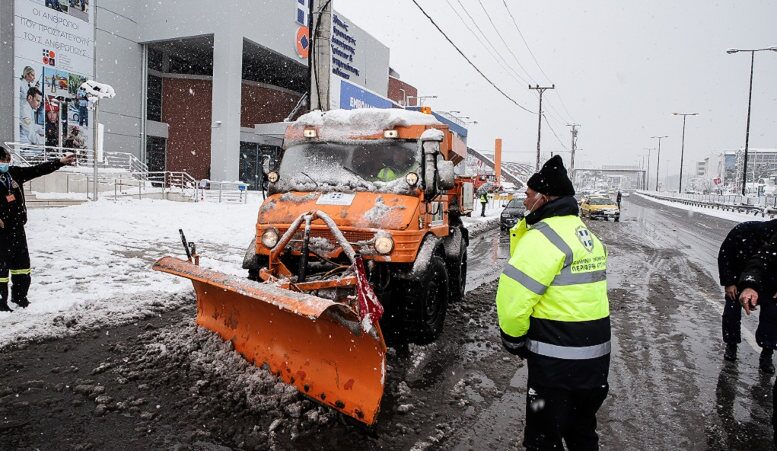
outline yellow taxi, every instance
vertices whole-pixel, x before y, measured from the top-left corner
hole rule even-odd
[[[583,199],[580,204],[580,208],[581,216],[596,219],[612,219],[616,222],[619,222],[620,214],[620,210],[615,201],[606,196],[591,196]]]

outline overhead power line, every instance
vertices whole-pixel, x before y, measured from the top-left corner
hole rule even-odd
[[[459,20],[478,41],[494,60],[505,72],[516,80],[526,83],[527,81],[521,78],[516,77],[517,73],[515,74],[504,68],[509,66],[502,56],[492,50],[483,40],[479,34],[475,32],[467,22],[453,5],[450,0],[446,0],[446,2],[449,6],[451,10],[455,13]],[[476,28],[477,24],[475,24]]]
[[[493,87],[506,98],[520,108],[525,111],[532,114],[536,114],[536,113],[525,107],[506,93],[493,82],[473,63],[447,35],[427,12],[422,7],[416,0],[412,0],[412,1],[442,35],[470,65],[474,69]]]
[[[511,47],[504,38],[485,7],[483,4],[482,0],[477,0],[481,8],[485,14],[487,18],[491,24],[495,32],[502,42],[507,50],[513,58],[518,65],[529,78],[533,78],[523,66],[515,54],[511,49]]]
[[[547,125],[559,143],[565,150],[569,150],[566,145],[565,145],[551,125],[546,115],[543,112],[543,118],[544,118]]]
[[[527,49],[532,58],[542,74],[545,76],[546,80],[550,82],[550,78],[544,70],[540,64],[534,53],[531,49],[528,43],[520,29],[515,18],[507,4],[506,0],[502,0],[503,4],[509,15],[516,30]],[[560,94],[561,93],[557,93],[560,102],[569,119],[572,119],[572,116],[567,107]]]
[[[490,53],[492,49],[501,61],[503,68],[508,68],[510,75],[524,83],[529,83],[529,81],[516,71],[508,61],[504,57],[478,24],[474,17],[470,13],[464,5],[461,0],[456,0],[459,5],[481,35],[489,45],[491,50],[484,45]],[[451,8],[458,16],[458,12],[451,5]],[[477,38],[478,34],[473,33]]]

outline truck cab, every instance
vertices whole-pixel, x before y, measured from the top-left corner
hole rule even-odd
[[[448,128],[427,114],[401,110],[357,110],[308,113],[289,126],[284,137],[283,156],[279,166],[268,173],[268,194],[257,215],[256,237],[247,250],[243,265],[252,279],[264,281],[277,276],[277,262],[289,273],[282,275],[293,281],[309,281],[334,275],[346,265],[348,259],[338,242],[337,232],[365,259],[369,280],[386,311],[381,323],[387,338],[422,343],[433,341],[441,332],[448,303],[463,298],[466,280],[468,232],[459,218],[471,209],[472,183],[455,181],[454,165],[464,160],[466,148]],[[314,221],[303,230],[288,232],[296,219],[311,211],[321,211],[336,223],[337,233],[323,222]],[[282,252],[275,248],[287,233],[293,233]],[[337,295],[328,288],[315,294],[324,297]],[[274,254],[280,262],[271,261]]]

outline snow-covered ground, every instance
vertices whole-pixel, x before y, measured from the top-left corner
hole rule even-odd
[[[767,217],[757,216],[753,214],[747,214],[739,212],[727,211],[701,207],[660,199],[636,193],[634,195],[639,196],[644,199],[660,204],[686,210],[688,211],[689,215],[698,214],[702,214],[719,218],[736,222],[755,221],[767,221],[773,218]]]
[[[260,198],[253,197],[246,204],[186,203],[149,199],[93,202],[62,208],[31,209],[26,229],[32,262],[33,280],[29,295],[31,305],[26,309],[16,309],[11,313],[0,313],[0,348],[18,339],[32,339],[70,334],[86,328],[106,327],[139,319],[193,300],[192,287],[189,280],[150,270],[152,263],[165,255],[185,256],[177,229],[182,228],[188,240],[197,243],[202,266],[233,274],[243,274],[241,266],[244,253],[253,238]],[[490,204],[486,217],[464,218],[472,236],[496,226],[501,207]]]

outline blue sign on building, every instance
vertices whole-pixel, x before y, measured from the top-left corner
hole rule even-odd
[[[392,101],[369,91],[359,86],[344,80],[340,80],[341,84],[340,89],[340,109],[346,109],[371,108],[392,108]]]

